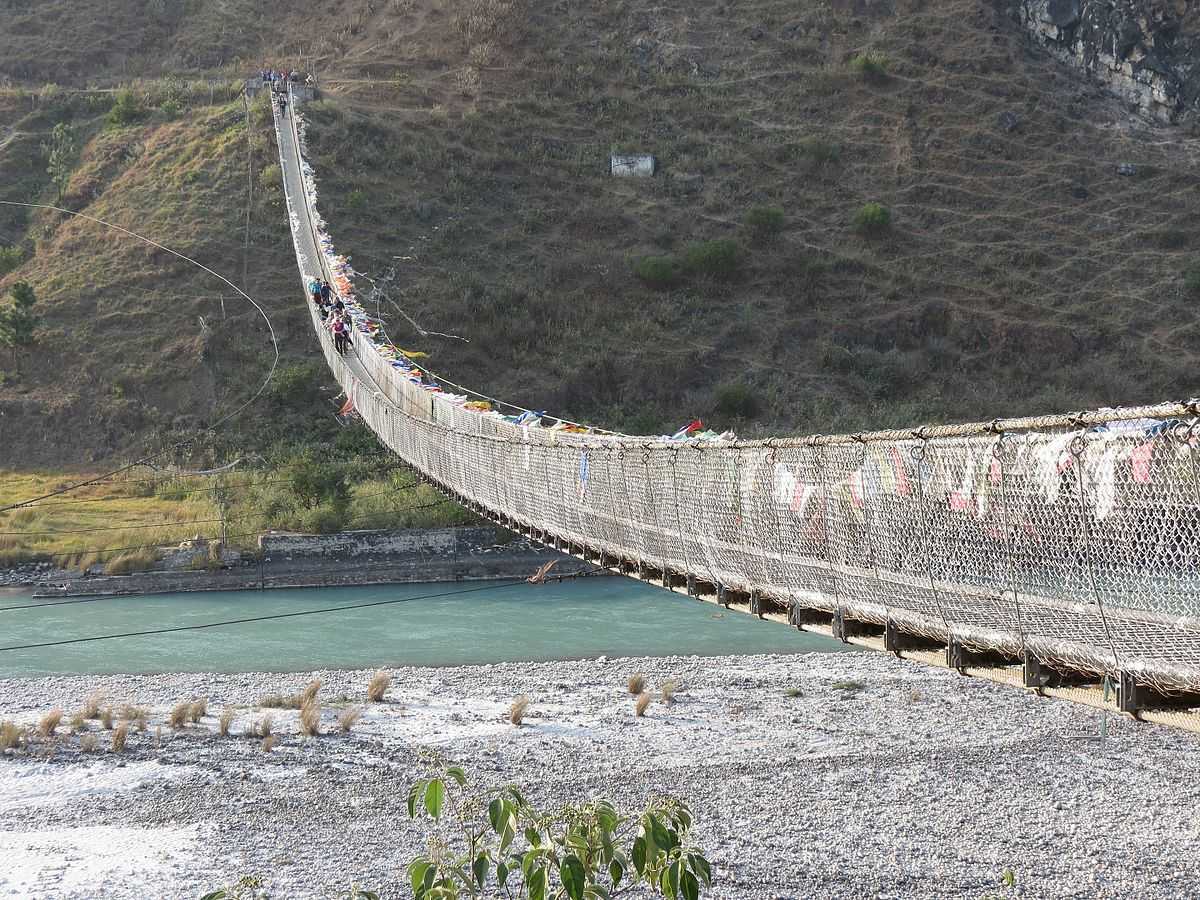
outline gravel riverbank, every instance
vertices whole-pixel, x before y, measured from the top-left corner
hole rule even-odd
[[[103,751],[84,755],[63,722],[56,746],[37,742],[0,760],[0,897],[194,897],[246,873],[262,875],[275,898],[332,897],[356,880],[388,897],[407,897],[402,867],[423,842],[403,807],[408,786],[425,772],[430,750],[461,763],[479,783],[519,783],[540,806],[602,795],[629,809],[662,792],[683,796],[693,805],[698,843],[710,852],[716,878],[711,897],[1180,897],[1200,890],[1200,738],[1114,718],[1106,742],[1095,741],[1099,718],[1093,711],[889,658],[866,654],[600,660],[395,670],[387,703],[369,705],[351,733],[301,738],[294,710],[273,712],[280,743],[270,754],[241,731],[264,712],[253,708],[264,695],[297,692],[311,677],[321,678],[326,728],[333,728],[340,708],[363,701],[370,672],[74,677],[0,681],[0,717],[31,726],[53,706],[72,712],[97,690],[115,707],[129,702],[151,709],[150,727],[118,755],[107,751],[111,736],[92,721]],[[643,672],[652,691],[671,678],[681,685],[675,704],[653,703],[644,719],[636,718],[625,680]],[[158,726],[176,702],[207,696],[208,716],[182,731]],[[524,728],[514,728],[504,715],[518,693],[533,700]],[[219,738],[216,718],[226,705],[237,707],[234,736]],[[1001,883],[1006,869],[1015,876],[1015,888]]]

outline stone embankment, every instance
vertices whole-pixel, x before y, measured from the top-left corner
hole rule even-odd
[[[1122,97],[1138,113],[1166,122],[1195,121],[1200,97],[1200,1],[1195,0],[997,0],[1000,8],[1032,33],[1038,41],[1060,59],[1078,67]]]
[[[498,529],[484,527],[397,531],[365,531],[326,535],[270,534],[261,536],[257,553],[213,552],[206,541],[188,542],[166,553],[151,571],[127,575],[67,572],[41,564],[9,571],[0,584],[34,586],[37,596],[78,596],[83,595],[338,586],[371,584],[468,581],[527,577],[547,562],[556,561],[554,575],[570,574],[592,569],[587,564],[518,538],[506,541]]]

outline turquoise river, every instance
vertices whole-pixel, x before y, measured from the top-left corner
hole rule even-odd
[[[34,600],[28,592],[0,589],[0,677],[112,673],[297,671],[394,665],[442,665],[598,657],[778,653],[839,650],[841,644],[622,578],[588,578],[540,586],[504,583],[454,583],[152,595],[72,601]],[[12,647],[182,627],[190,630],[18,649]],[[196,626],[320,609],[333,611],[192,629]]]

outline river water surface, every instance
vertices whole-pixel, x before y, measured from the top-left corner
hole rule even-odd
[[[0,591],[0,648],[212,623],[320,609],[335,611],[175,632],[18,650],[0,649],[0,677],[112,673],[292,671],[396,665],[444,665],[611,656],[722,655],[840,650],[843,645],[776,623],[762,621],[624,578],[590,578],[548,585],[457,583],[173,594],[94,599],[83,602],[33,600],[28,592]],[[344,607],[385,602],[356,610]]]

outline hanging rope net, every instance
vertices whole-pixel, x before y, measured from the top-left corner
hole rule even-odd
[[[274,116],[301,280],[327,277],[354,318],[354,348],[342,357],[315,307],[309,306],[325,357],[355,410],[388,448],[455,498],[494,518],[631,570],[656,569],[669,584],[701,584],[753,597],[752,607],[782,612],[798,623],[801,611],[818,611],[899,630],[908,635],[1044,662],[1062,670],[1102,676],[1124,673],[1164,694],[1200,690],[1200,435],[1197,402],[900,431],[752,441],[709,435],[675,440],[622,435],[558,420],[472,392],[430,374],[388,341],[382,327],[356,303],[350,263],[337,254],[318,211],[314,172],[304,160],[304,126],[293,105]]]

